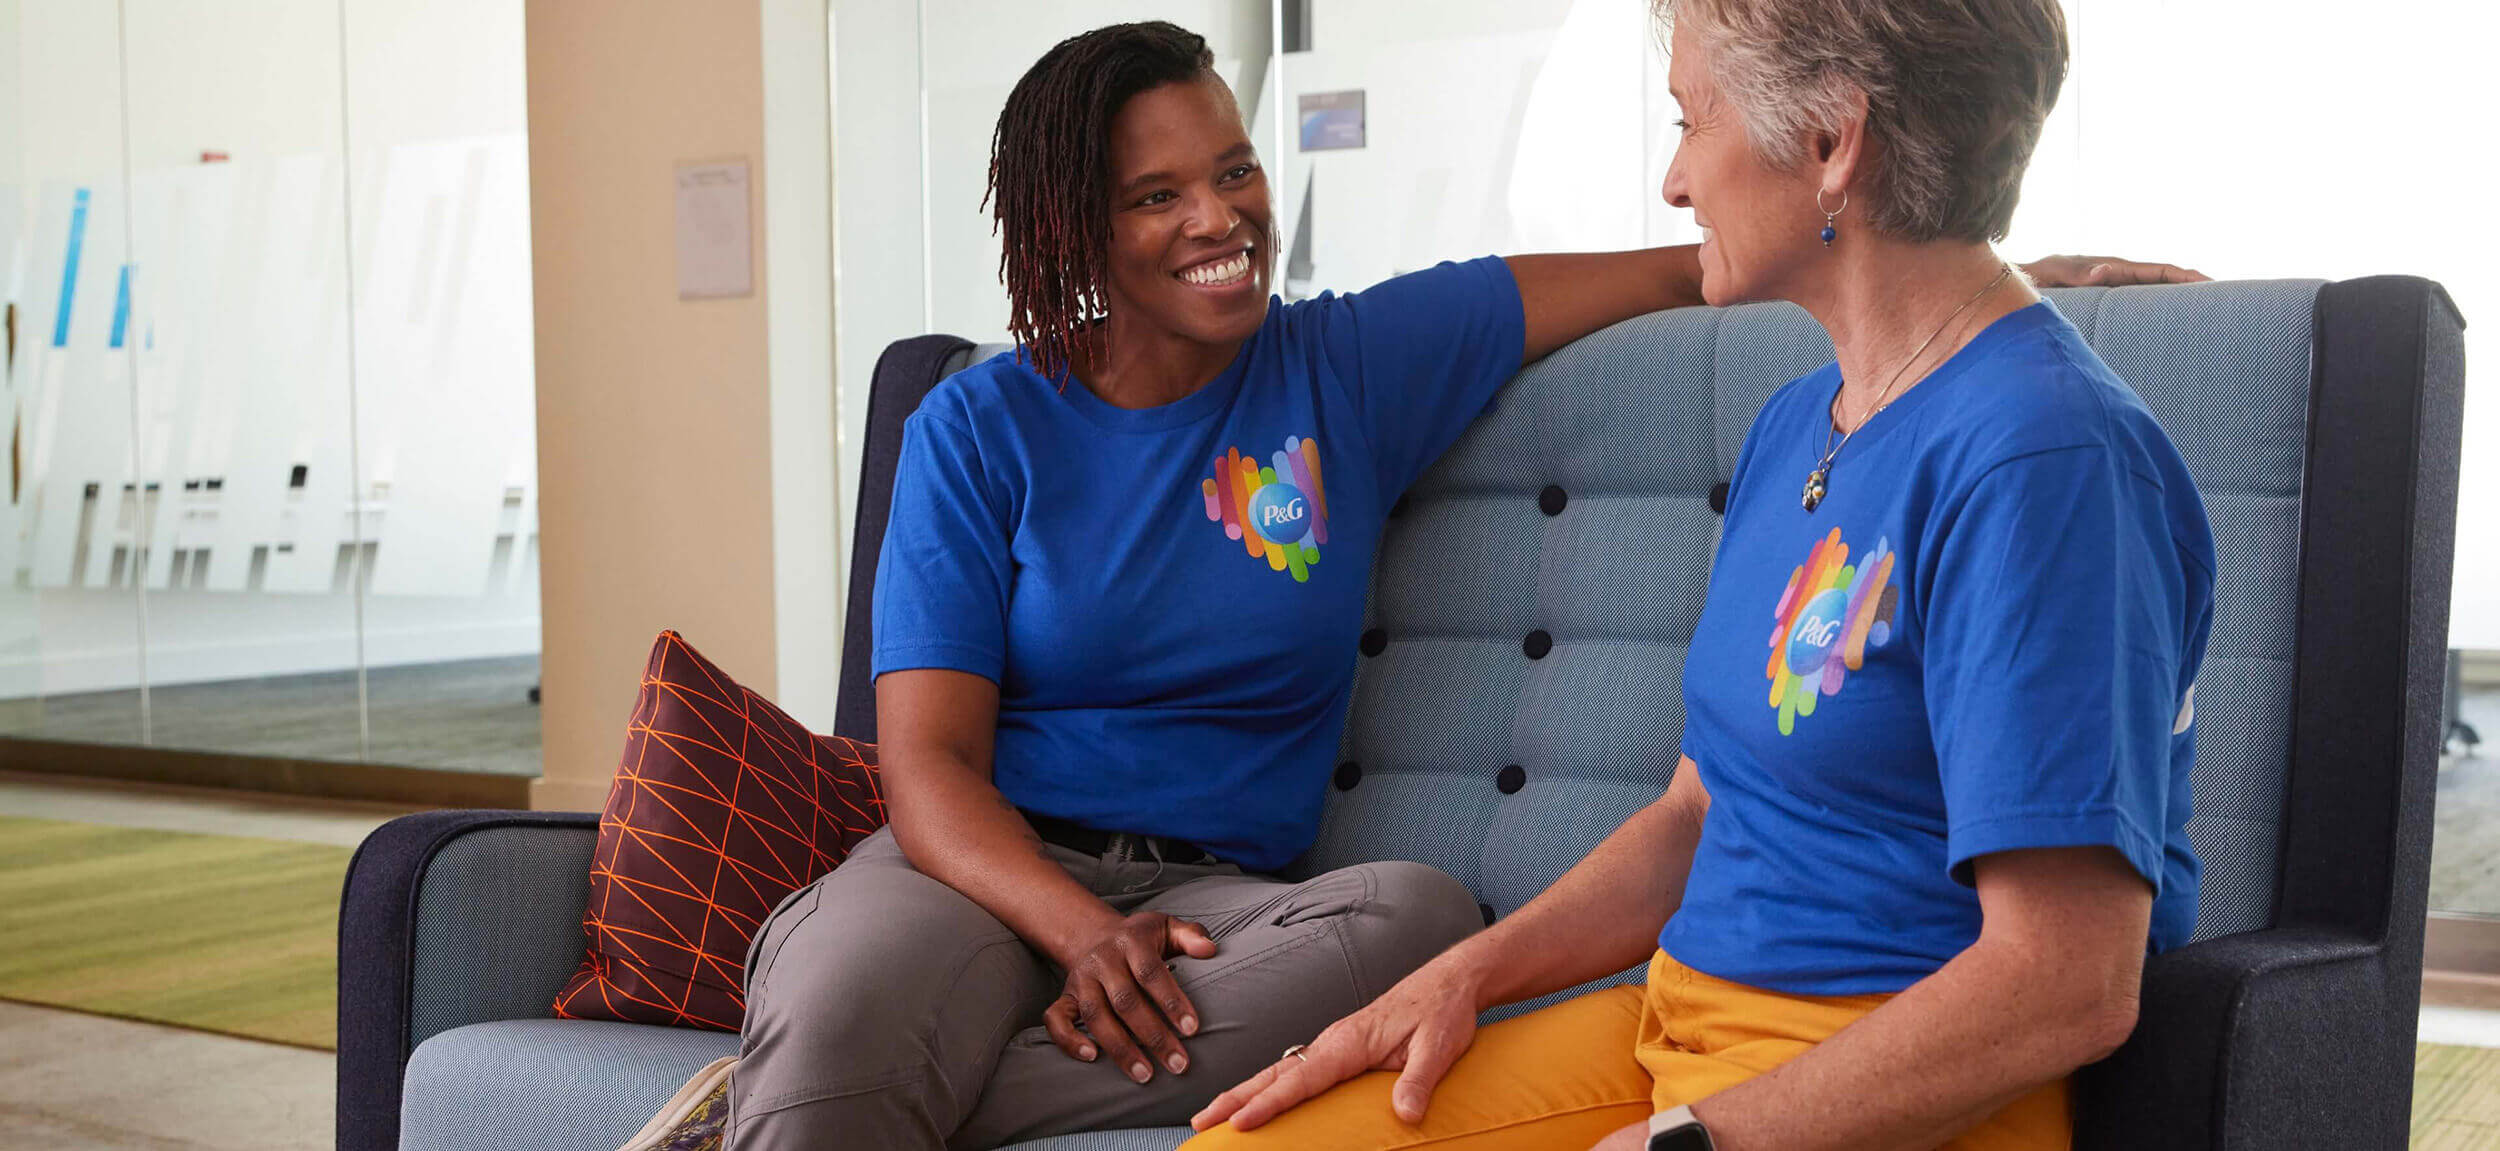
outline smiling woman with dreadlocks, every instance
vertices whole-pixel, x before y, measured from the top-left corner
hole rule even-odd
[[[1109,26],[1058,44],[1020,80],[997,123],[990,182],[1019,347],[942,382],[909,420],[879,574],[873,627],[881,754],[893,825],[774,913],[749,954],[745,1049],[730,1086],[732,1147],[979,1147],[1085,1128],[1177,1124],[1286,1047],[1373,998],[1482,922],[1472,894],[1420,863],[1368,864],[1293,883],[1272,875],[1312,846],[1348,699],[1370,565],[1389,507],[1525,363],[1612,321],[1702,300],[1695,249],[1482,259],[1421,270],[1359,293],[1286,304],[1268,295],[1274,255],[1269,189],[1237,108],[1202,38],[1166,23]]]

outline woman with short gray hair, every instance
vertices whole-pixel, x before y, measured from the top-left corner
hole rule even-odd
[[[2186,465],[2140,399],[1989,245],[2007,232],[2025,168],[2067,68],[2067,36],[2057,0],[1660,0],[1683,136],[1662,193],[1702,225],[1702,293],[1709,303],[1796,302],[1831,334],[1837,361],[1786,385],[1760,411],[1736,463],[1707,600],[1685,663],[1683,756],[1667,790],[1543,895],[1503,922],[1459,944],[1202,1111],[1191,1149],[1395,1147],[1730,1151],[1949,1147],[1961,1151],[2068,1148],[2070,1076],[2132,1033],[2144,958],[2192,937],[2199,867],[2188,837],[2194,679],[2210,634],[2214,545]],[[1602,978],[1646,958],[1647,984],[1589,994],[1476,1032],[1477,1013]]]

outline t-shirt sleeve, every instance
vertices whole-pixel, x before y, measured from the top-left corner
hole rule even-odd
[[[1973,883],[1970,861],[1982,855],[2018,849],[2107,845],[2118,850],[2159,894],[2164,874],[2164,833],[2174,820],[2171,771],[2183,698],[2192,577],[2172,540],[2161,491],[2104,445],[2042,451],[1996,464],[1977,477],[1941,532],[1924,601],[1926,701],[1946,805],[1949,870],[1958,882]]]
[[[1524,353],[1524,309],[1514,276],[1502,257],[1486,257],[1461,263],[1448,262],[1391,279],[1360,292],[1323,301],[1325,347],[1341,378],[1353,380],[1356,402],[1384,494],[1395,496],[1446,449],[1487,407],[1496,391],[1520,370]]]
[[[1005,668],[1007,609],[1012,586],[1008,520],[982,470],[976,445],[968,434],[923,412],[907,421],[874,591],[872,674],[931,668],[959,670],[999,681]]]

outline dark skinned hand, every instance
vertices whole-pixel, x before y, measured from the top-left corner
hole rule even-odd
[[[1218,950],[1201,925],[1153,912],[1140,912],[1107,923],[1068,966],[1062,995],[1045,1011],[1045,1026],[1054,1043],[1073,1058],[1092,1063],[1102,1054],[1138,1084],[1149,1082],[1157,1065],[1176,1075],[1186,1070],[1188,1061],[1179,1039],[1199,1030],[1198,1013],[1165,963],[1175,954],[1210,959]]]
[[[2211,278],[2198,271],[2167,264],[2133,261],[2104,256],[2054,255],[2021,265],[2021,269],[2038,287],[2122,286],[2144,284],[2177,284],[2206,282]]]

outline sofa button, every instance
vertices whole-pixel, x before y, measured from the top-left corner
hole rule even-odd
[[[1484,925],[1490,927],[1496,922],[1496,912],[1490,904],[1480,903],[1478,906]]]
[[[1725,482],[1721,482],[1714,485],[1709,494],[1709,505],[1714,513],[1724,515],[1731,486]]]
[[[1497,776],[1497,788],[1503,794],[1517,794],[1525,785],[1525,772],[1521,765],[1513,764],[1503,767]]]
[[[1385,650],[1387,639],[1385,631],[1377,627],[1364,632],[1360,638],[1359,649],[1364,656],[1377,656]]]
[[[1543,513],[1550,517],[1560,514],[1568,505],[1568,496],[1565,490],[1559,486],[1548,485],[1541,492],[1538,500],[1539,506]]]
[[[1349,761],[1339,765],[1335,771],[1334,782],[1337,789],[1341,791],[1349,791],[1355,788],[1363,775],[1359,763]]]
[[[1523,642],[1523,652],[1530,660],[1541,660],[1549,653],[1553,645],[1553,640],[1548,632],[1539,629],[1528,633]]]

